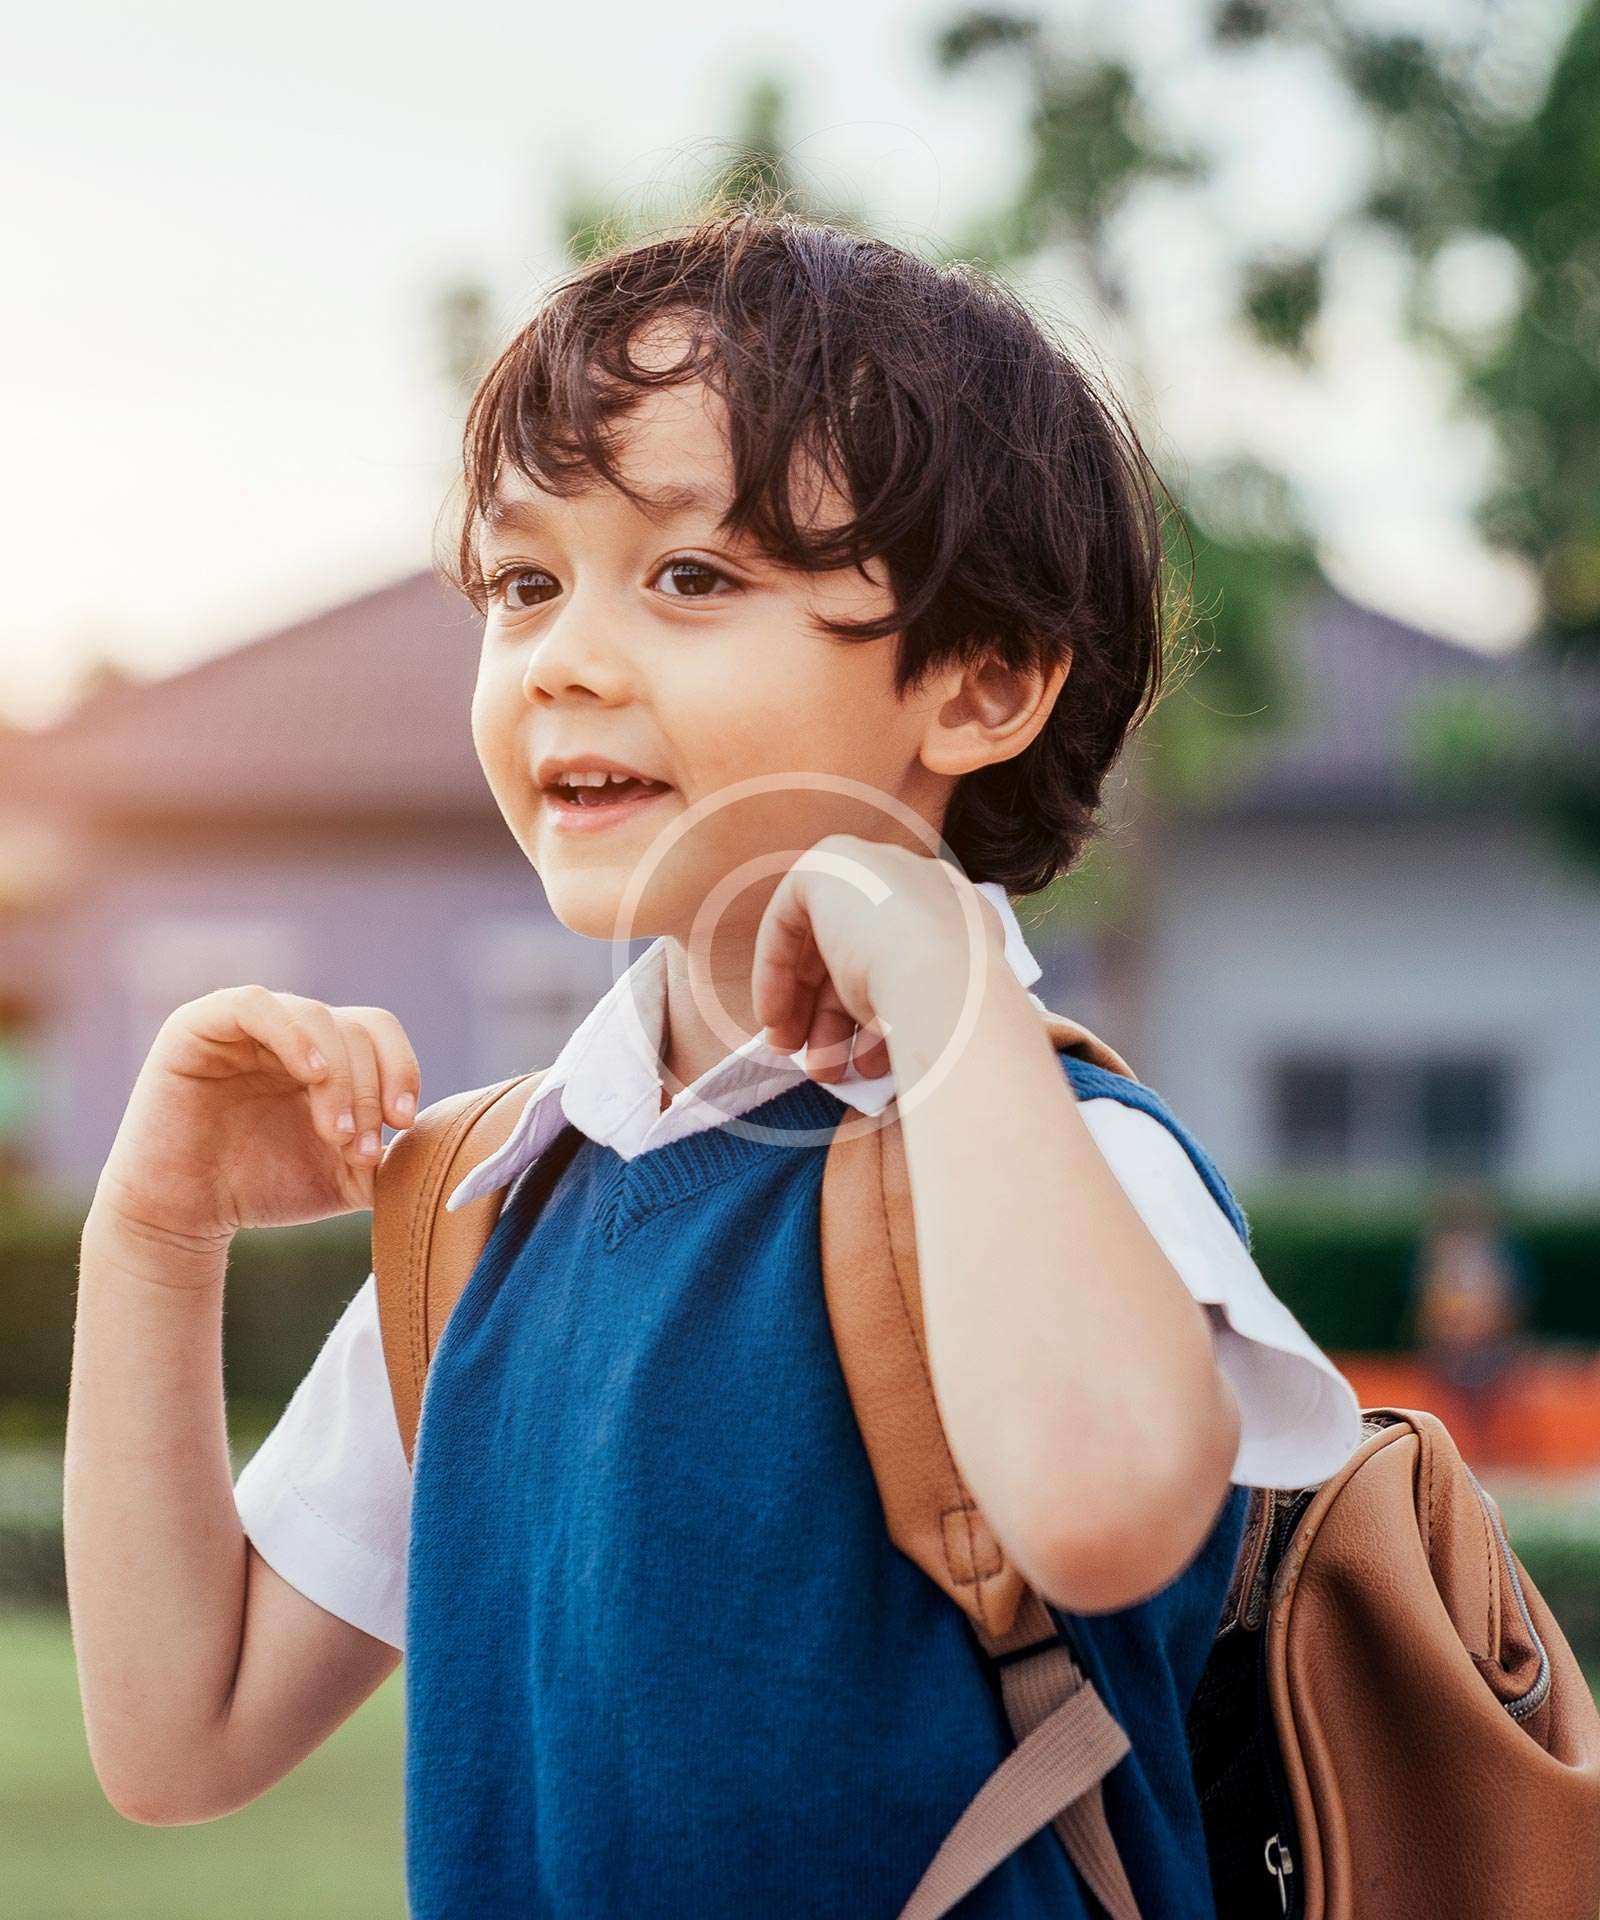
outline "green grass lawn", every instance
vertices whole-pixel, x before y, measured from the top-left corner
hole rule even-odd
[[[126,1820],[107,1804],[94,1775],[85,1741],[68,1623],[64,1612],[0,1612],[0,1911],[14,1920],[291,1920],[405,1920],[402,1847],[403,1668],[396,1671],[327,1742],[273,1789],[239,1812],[215,1821],[179,1827],[147,1827]]]

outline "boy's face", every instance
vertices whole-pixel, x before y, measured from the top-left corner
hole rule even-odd
[[[757,868],[713,914],[718,933],[753,932],[784,865],[826,833],[843,832],[933,850],[886,805],[806,781],[714,803],[676,839],[661,837],[693,807],[752,777],[817,773],[848,776],[938,827],[956,779],[921,756],[962,674],[936,675],[901,701],[893,687],[896,636],[850,642],[817,630],[814,617],[877,617],[892,604],[882,563],[813,575],[783,569],[744,540],[719,535],[715,522],[732,489],[721,398],[699,382],[648,391],[623,424],[619,464],[631,486],[704,489],[706,500],[652,517],[604,482],[565,500],[508,471],[499,489],[511,517],[480,535],[489,606],[472,712],[473,741],[498,804],[565,926],[593,937],[687,936],[712,887],[747,862],[785,855],[765,872]],[[539,783],[541,762],[593,752],[666,784],[662,792],[590,809]],[[647,859],[650,874],[623,928],[616,920],[629,880]],[[849,515],[838,495],[822,496],[812,524],[837,524]]]

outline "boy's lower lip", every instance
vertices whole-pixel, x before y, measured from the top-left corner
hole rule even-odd
[[[589,833],[603,830],[632,817],[675,791],[669,785],[661,788],[595,804],[566,800],[553,790],[540,790],[546,812],[553,828],[564,833]]]

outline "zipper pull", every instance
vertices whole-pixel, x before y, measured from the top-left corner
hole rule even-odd
[[[1288,1846],[1275,1833],[1268,1838],[1264,1851],[1267,1869],[1277,1878],[1282,1912],[1288,1913],[1288,1901],[1285,1880],[1294,1870],[1292,1854]]]

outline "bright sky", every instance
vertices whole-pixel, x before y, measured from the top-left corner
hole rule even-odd
[[[1021,87],[1002,66],[948,80],[927,51],[945,9],[831,0],[763,14],[733,0],[682,7],[537,8],[507,0],[288,0],[249,9],[200,0],[52,0],[11,31],[0,87],[0,167],[13,295],[0,310],[1,503],[8,595],[0,623],[0,711],[29,722],[51,718],[86,654],[106,653],[139,672],[167,671],[424,564],[453,456],[458,403],[437,371],[430,297],[459,274],[488,279],[508,329],[562,264],[551,222],[562,183],[575,168],[603,191],[636,203],[656,182],[685,182],[733,129],[747,80],[769,70],[790,82],[792,158],[820,194],[863,204],[889,236],[916,248],[1005,197],[1023,164]],[[1218,332],[1227,288],[1204,230],[1153,203],[1127,231],[1128,264],[1162,315],[1144,344],[1162,471],[1252,448],[1286,465],[1308,490],[1340,585],[1405,617],[1489,647],[1519,638],[1532,605],[1523,579],[1471,539],[1464,517],[1487,469],[1485,436],[1447,416],[1445,389],[1393,336],[1393,270],[1381,256],[1347,260],[1334,290],[1332,372],[1316,391],[1269,370]],[[1334,97],[1293,66],[1232,80],[1226,102],[1231,149],[1215,203],[1232,231],[1296,238],[1350,182],[1355,157]],[[1175,63],[1161,103],[1176,129],[1217,125],[1218,92],[1184,53],[1199,16],[1196,0],[1129,0],[1116,17]],[[1130,348],[1069,280],[1053,296],[1055,316],[1086,335],[1124,392]],[[1472,257],[1451,264],[1460,300],[1492,308],[1497,263]],[[1054,7],[1064,32],[1081,10]]]

